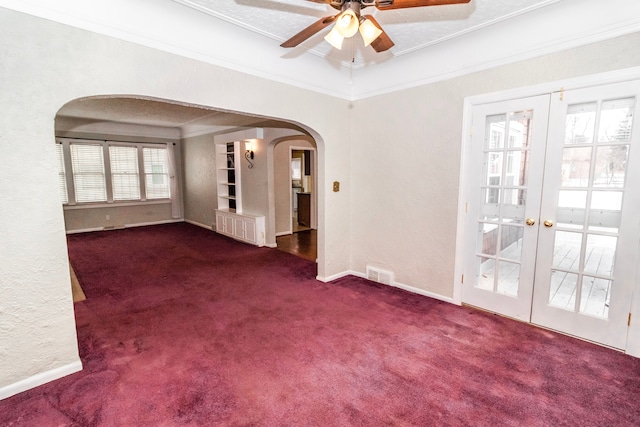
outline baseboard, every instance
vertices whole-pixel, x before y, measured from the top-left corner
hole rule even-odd
[[[445,302],[456,305],[460,305],[455,302],[454,298],[448,297],[421,289],[406,285],[396,282],[394,282],[391,286],[399,288],[405,290],[409,292],[414,293],[431,298]]]
[[[47,383],[80,371],[83,369],[81,360],[76,361],[64,366],[40,373],[10,385],[0,388],[0,400],[7,398]]]
[[[179,218],[177,219],[163,220],[159,221],[147,222],[130,224],[126,224],[125,223],[124,228],[130,228],[148,226],[166,224],[185,222],[183,218]]]
[[[204,224],[194,221],[186,219],[185,218],[184,222],[212,231],[212,230],[215,231],[213,225],[208,225]]]
[[[280,232],[276,233],[276,237],[279,237],[293,234],[292,231],[283,231],[285,232]]]
[[[165,220],[149,222],[131,224],[117,225],[106,227],[97,227],[81,229],[70,230],[66,230],[66,234],[75,234],[91,232],[100,231],[106,231],[137,227],[157,225],[173,223],[185,222],[185,219],[172,219],[168,220]]]
[[[427,291],[419,288],[417,288],[397,282],[394,282],[391,286],[410,292],[438,300],[456,305],[460,305],[455,302],[454,298],[445,296]],[[367,274],[351,270],[343,272],[324,278],[318,276],[317,279],[318,280],[326,283],[340,278],[345,277],[350,275],[362,278],[367,279]]]
[[[326,277],[318,276],[316,276],[316,279],[320,281],[325,283],[333,281],[350,275],[359,276],[356,272],[348,270],[337,274]]]
[[[68,235],[72,234],[76,234],[92,232],[100,231],[104,231],[104,228],[102,227],[97,227],[95,228],[78,229],[72,230],[66,230],[66,234]]]

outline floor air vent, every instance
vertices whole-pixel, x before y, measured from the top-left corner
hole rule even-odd
[[[392,285],[394,282],[394,276],[392,272],[387,271],[372,267],[368,266],[366,268],[366,273],[367,279],[373,281],[384,284],[388,285]]]

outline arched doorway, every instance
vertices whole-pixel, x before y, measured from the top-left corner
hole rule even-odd
[[[230,132],[236,129],[258,128],[271,129],[275,137],[271,140],[265,139],[267,156],[256,160],[265,162],[263,182],[265,186],[264,215],[268,218],[266,234],[268,246],[276,247],[275,193],[273,174],[273,147],[284,142],[313,153],[313,167],[311,171],[313,200],[311,204],[314,236],[319,228],[320,219],[317,214],[321,198],[317,187],[321,172],[318,168],[317,140],[311,137],[312,132],[297,124],[277,119],[227,111],[205,106],[185,104],[178,101],[130,95],[117,95],[80,98],[69,102],[60,109],[56,117],[56,138],[82,138],[90,140],[112,140],[122,143],[139,143],[160,142],[169,143],[174,147],[176,172],[181,181],[178,186],[181,192],[179,202],[182,208],[180,217],[155,217],[148,212],[143,213],[146,218],[155,218],[150,222],[175,221],[184,221],[208,228],[214,224],[215,196],[215,171],[210,162],[214,152],[213,135]],[[121,213],[99,212],[93,216],[81,215],[83,222],[73,225],[72,217],[78,217],[78,208],[68,215],[67,232],[113,228],[115,218],[127,218],[115,227],[135,226],[137,221]],[[110,211],[116,208],[116,204],[101,207]],[[318,250],[314,238],[314,251]],[[252,173],[262,169],[257,166]],[[92,212],[96,213],[99,208],[94,207]],[[87,223],[88,218],[95,223]]]
[[[312,137],[295,135],[279,138],[273,141],[270,145],[271,149],[273,184],[274,189],[273,196],[274,229],[278,248],[315,262],[317,258],[318,200],[318,186],[317,145]]]

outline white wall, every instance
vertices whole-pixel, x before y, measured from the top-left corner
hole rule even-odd
[[[356,102],[353,109],[352,180],[352,233],[351,237],[352,269],[363,274],[368,264],[395,272],[397,283],[448,298],[453,296],[458,187],[461,150],[463,102],[464,97],[640,65],[640,33],[631,35],[466,76]]]
[[[0,50],[2,57],[0,68],[0,105],[6,106],[0,116],[0,166],[1,234],[0,359],[0,398],[31,386],[44,375],[46,380],[79,367],[62,210],[57,187],[56,159],[54,149],[54,119],[60,107],[71,100],[87,96],[117,94],[151,97],[287,120],[304,125],[319,143],[320,153],[319,276],[330,276],[348,270],[349,200],[348,191],[324,193],[333,180],[349,182],[349,150],[347,101],[341,100],[98,35],[0,8]]]
[[[215,145],[212,135],[202,135],[195,137],[187,138],[182,141],[182,149],[184,177],[183,183],[184,205],[184,219],[202,226],[210,228],[215,225],[215,215],[214,211],[217,207],[216,166]]]

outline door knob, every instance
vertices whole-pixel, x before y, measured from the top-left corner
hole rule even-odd
[[[553,226],[554,224],[553,222],[549,220],[545,220],[543,224],[544,224],[544,226],[549,228]]]
[[[528,226],[533,226],[535,224],[535,220],[532,218],[527,218],[525,222]]]

